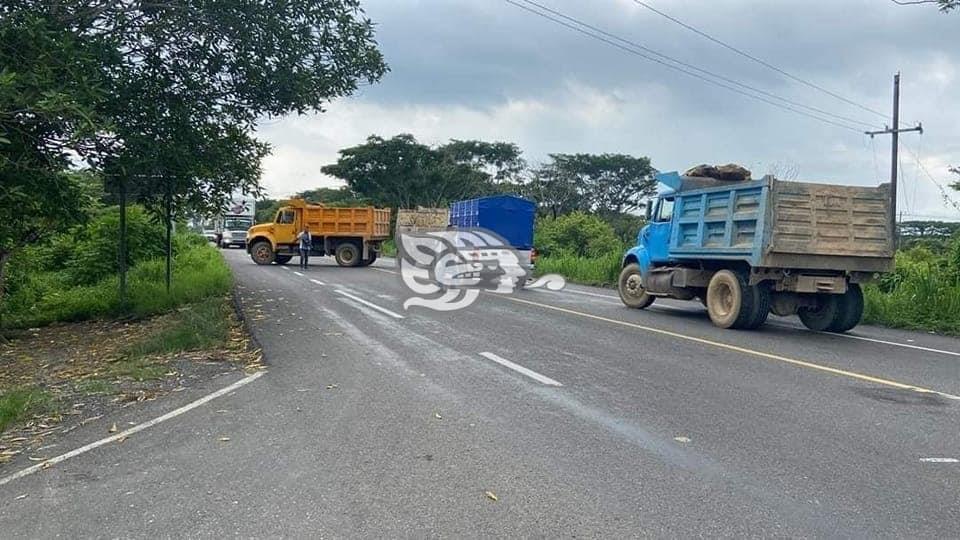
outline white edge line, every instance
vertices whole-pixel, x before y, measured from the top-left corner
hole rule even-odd
[[[404,319],[405,317],[401,315],[375,304],[340,289],[337,289],[335,292],[353,300],[369,307],[394,318],[399,319]]]
[[[558,387],[563,386],[562,383],[505,359],[491,352],[480,352],[479,355],[499,364],[529,377],[545,385]]]
[[[294,271],[293,273],[297,275],[302,277],[304,274],[300,273],[302,272]]]
[[[206,396],[163,415],[103,439],[99,440],[27,468],[0,479],[1,486],[77,456],[99,447],[129,436],[187,412],[235,390],[257,379],[263,375],[264,371],[258,371]]]
[[[289,270],[289,268],[285,266],[281,265],[280,264],[280,268],[285,270]]]
[[[391,274],[395,274],[397,273],[396,271],[380,268],[373,268],[373,270]]]
[[[315,284],[320,285],[325,285],[325,283],[321,281],[314,279],[311,278],[310,281]]]
[[[921,458],[920,460],[921,462],[936,463],[960,463],[960,459],[954,458],[933,457],[929,458]]]

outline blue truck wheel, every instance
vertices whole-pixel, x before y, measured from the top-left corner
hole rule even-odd
[[[746,329],[753,329],[759,327],[766,319],[769,313],[770,301],[769,290],[760,285],[749,285],[745,275],[729,270],[720,270],[714,274],[709,283],[707,291],[707,309],[712,322],[717,326],[723,328]]]
[[[848,331],[858,325],[862,317],[864,309],[864,298],[860,284],[852,283],[848,285],[847,292],[837,298],[838,310],[833,320],[826,330],[830,332],[841,333]]]
[[[637,309],[643,309],[654,303],[655,297],[647,293],[643,287],[642,282],[640,268],[637,263],[630,263],[624,267],[620,274],[618,281],[618,289],[619,295],[622,301],[626,306]]]

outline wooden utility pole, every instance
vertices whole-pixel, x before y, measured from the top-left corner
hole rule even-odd
[[[886,125],[884,130],[864,132],[872,138],[879,134],[892,134],[890,190],[891,188],[891,201],[889,217],[890,229],[893,236],[893,245],[896,250],[898,242],[897,215],[898,169],[899,132],[923,132],[922,124],[918,123],[916,127],[900,129],[899,122],[900,73],[898,71],[894,77],[893,104],[892,127]]]

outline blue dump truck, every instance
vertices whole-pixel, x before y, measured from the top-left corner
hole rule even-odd
[[[893,271],[895,246],[889,183],[875,188],[783,181],[767,176],[760,180],[728,181],[666,173],[655,176],[665,188],[648,207],[648,224],[639,232],[637,244],[624,255],[618,286],[620,297],[628,307],[643,309],[660,297],[702,301],[713,323],[722,328],[754,329],[763,324],[771,312],[780,316],[797,315],[806,327],[817,331],[844,332],[856,326],[862,318],[864,302],[860,285],[878,273]]]
[[[464,228],[484,228],[496,233],[517,251],[522,265],[529,266],[533,264],[533,238],[536,207],[535,202],[513,195],[497,195],[453,202],[450,207],[449,222],[451,227]]]

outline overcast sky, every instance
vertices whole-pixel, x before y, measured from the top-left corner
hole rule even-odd
[[[361,143],[372,133],[386,137],[406,132],[431,145],[454,138],[517,142],[529,162],[541,163],[549,153],[610,152],[649,156],[659,170],[681,170],[699,163],[743,163],[758,176],[770,171],[785,172],[799,180],[874,185],[889,178],[890,136],[870,137],[789,112],[709,84],[592,39],[499,0],[365,0],[364,9],[377,26],[377,39],[391,69],[382,82],[329,105],[327,113],[263,122],[259,136],[273,145],[273,154],[265,160],[264,188],[275,197],[339,182],[320,173],[320,167],[336,160],[338,149]],[[901,140],[920,156],[926,169],[944,186],[951,180],[946,166],[960,163],[960,11],[943,15],[932,5],[899,6],[888,0],[645,0],[648,4],[782,69],[869,108],[886,113],[891,107],[893,73],[902,71],[902,122],[922,121],[926,134],[904,133]],[[667,55],[784,98],[882,128],[886,119],[786,78],[697,35],[628,0],[536,0],[541,4]],[[903,152],[900,205],[906,216],[960,218],[957,211],[945,205],[937,187],[921,172],[911,154]]]

